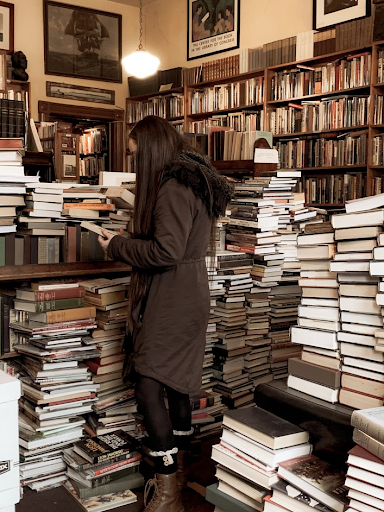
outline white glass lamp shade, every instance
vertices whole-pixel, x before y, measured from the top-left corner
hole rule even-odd
[[[122,60],[123,65],[127,73],[138,78],[145,78],[149,76],[154,74],[158,69],[160,62],[158,58],[152,55],[148,52],[144,50],[138,50],[133,53],[129,55]]]

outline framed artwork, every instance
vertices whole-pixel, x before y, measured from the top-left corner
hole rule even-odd
[[[371,14],[371,0],[313,0],[313,29],[316,30],[320,29],[351,20],[368,16]]]
[[[122,56],[122,15],[51,1],[44,0],[44,38],[45,60],[45,73],[49,75],[68,76],[93,80],[122,83],[122,76],[121,60]]]
[[[9,3],[0,1],[0,50],[7,53],[14,53],[14,4]]]
[[[100,103],[114,105],[115,103],[115,91],[111,90],[81,86],[64,83],[61,83],[46,81],[46,95],[49,97],[61,98],[70,100],[87,101],[87,102]]]
[[[187,59],[191,60],[231,50],[239,47],[240,39],[240,0],[188,0],[188,32]]]

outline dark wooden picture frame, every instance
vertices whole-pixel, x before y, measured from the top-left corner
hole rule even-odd
[[[240,47],[240,0],[185,0],[188,2],[187,15],[187,60],[191,60],[232,50]]]
[[[88,87],[65,83],[46,81],[46,93],[47,97],[51,97],[72,100],[113,105],[115,104],[115,91],[106,89]]]
[[[360,18],[366,17],[371,15],[371,0],[313,0],[313,29],[317,30],[333,26],[337,24]]]
[[[122,83],[122,69],[121,65],[122,53],[122,15],[48,0],[44,0],[44,40],[45,74],[61,76],[67,76],[93,80]]]
[[[14,4],[6,2],[0,1],[0,20],[2,16],[2,24],[0,21],[0,52],[4,52],[11,55],[14,51]],[[7,31],[4,30],[4,26],[7,22],[8,34],[7,38]],[[6,41],[3,40],[6,39]]]

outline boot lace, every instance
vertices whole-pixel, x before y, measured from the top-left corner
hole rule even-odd
[[[145,487],[144,492],[144,498],[145,512],[150,512],[156,505],[156,499],[162,491],[159,488],[159,483],[156,477],[155,478],[148,480]],[[151,493],[152,488],[154,489],[153,493],[152,498],[149,504],[148,503],[148,499]]]

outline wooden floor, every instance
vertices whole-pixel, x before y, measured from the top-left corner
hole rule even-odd
[[[24,490],[24,497],[16,507],[16,512],[81,512],[83,510],[64,488],[59,488],[40,493],[36,493],[28,488]],[[218,443],[218,437],[202,442],[200,459],[192,464],[191,469],[191,487],[195,482],[195,487],[203,492],[205,487],[215,482],[215,466],[211,458],[211,450],[212,444]],[[191,488],[187,488],[183,493],[182,498],[185,509],[185,512],[211,512],[215,509],[212,505],[206,502],[203,496]],[[119,508],[118,510],[122,512],[141,512],[143,509],[143,489],[133,491],[138,495],[138,503]]]

